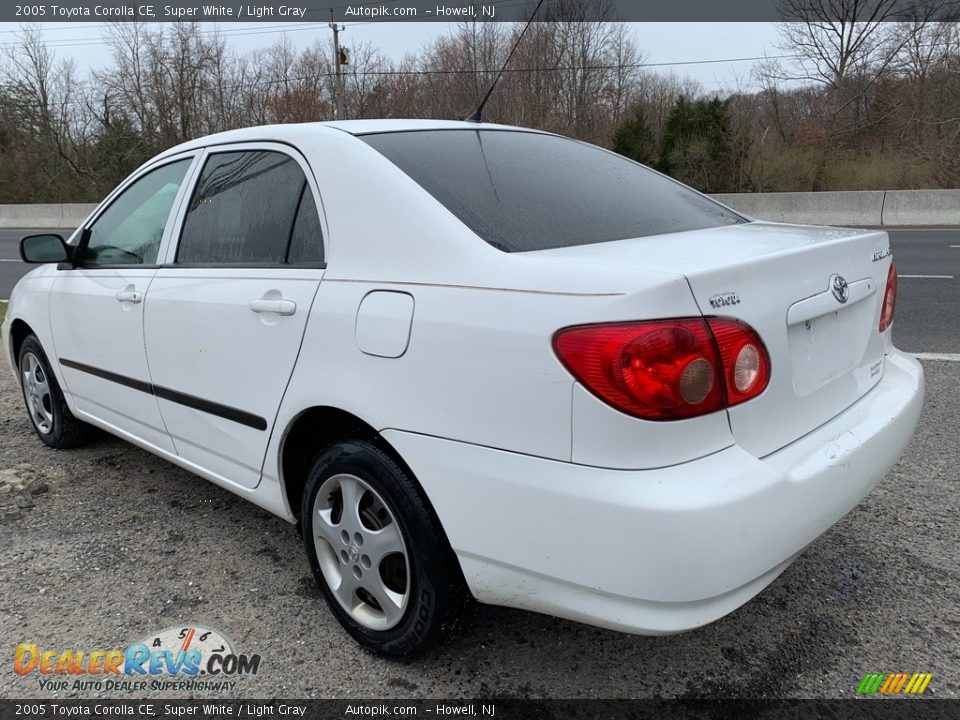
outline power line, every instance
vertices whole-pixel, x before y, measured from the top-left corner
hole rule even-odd
[[[503,74],[541,72],[557,72],[638,69],[658,67],[695,65],[755,61],[767,59],[780,59],[797,57],[794,55],[781,55],[777,56],[762,56],[649,63],[610,64],[507,68]],[[347,76],[359,77],[372,76],[445,75],[465,75],[494,73],[497,69],[452,69],[412,70],[375,70],[349,72]],[[249,88],[334,77],[336,73],[331,71],[314,73],[310,75],[296,76],[240,83],[224,88],[224,90],[231,91]],[[0,102],[0,107],[9,109],[20,108],[41,108],[45,106],[39,104]],[[69,100],[51,103],[51,105],[61,107],[68,105],[80,104],[82,100]]]
[[[794,54],[781,55],[710,59],[681,61],[610,64],[555,66],[510,68],[504,70],[504,74],[515,73],[609,70],[698,65],[796,58]],[[485,74],[497,72],[497,68],[481,69],[455,69],[377,70],[353,72],[349,75],[362,76],[431,75],[456,75]],[[314,76],[306,76],[286,79],[290,81],[309,79]],[[333,73],[318,73],[320,76]]]
[[[610,64],[522,67],[506,68],[503,74],[543,73],[556,72],[640,69],[664,67],[675,67],[787,59],[799,59],[803,56],[796,54],[771,55],[674,61]],[[453,68],[451,69],[417,69],[353,71],[345,74],[349,77],[431,75],[481,75],[497,72],[496,68],[483,69],[467,68]],[[304,75],[241,83],[223,88],[228,90],[296,82],[336,76],[335,72],[327,71]],[[1,103],[3,107],[44,107],[37,104]],[[59,106],[81,103],[80,99],[51,103]],[[90,80],[79,83],[89,85]]]

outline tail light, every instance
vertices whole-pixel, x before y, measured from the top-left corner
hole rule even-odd
[[[760,394],[769,383],[770,363],[766,349],[756,332],[743,322],[723,318],[683,318],[669,320],[578,326],[559,330],[554,337],[554,349],[563,364],[587,389],[608,404],[625,413],[648,420],[675,420],[707,414],[747,400]]]
[[[879,325],[879,331],[882,332],[891,326],[895,312],[898,288],[898,280],[896,268],[891,261],[887,279]]]
[[[726,401],[727,406],[733,406],[746,401],[761,393],[769,383],[770,363],[766,349],[758,335],[751,327],[739,321],[721,318],[708,318],[706,321],[715,339],[720,355]]]

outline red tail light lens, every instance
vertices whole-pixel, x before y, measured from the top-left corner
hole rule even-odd
[[[717,318],[683,318],[670,320],[580,326],[559,330],[554,337],[555,352],[567,368],[588,390],[613,407],[625,413],[648,420],[674,420],[703,415],[746,400],[762,392],[768,383],[770,365],[766,350],[756,333],[748,326],[737,321]]]
[[[721,365],[723,369],[727,405],[732,406],[753,398],[765,389],[769,381],[770,364],[766,349],[756,332],[749,326],[739,321],[722,318],[708,318],[707,322],[714,337],[721,357]]]
[[[888,273],[879,326],[879,331],[882,332],[891,326],[895,312],[898,288],[898,281],[896,269],[892,261]]]

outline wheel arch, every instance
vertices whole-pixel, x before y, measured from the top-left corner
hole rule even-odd
[[[467,587],[460,562],[450,543],[446,530],[429,497],[413,470],[394,447],[371,425],[353,413],[331,406],[313,406],[303,410],[292,419],[285,430],[279,447],[279,464],[281,487],[287,506],[296,520],[297,528],[301,527],[301,505],[303,489],[314,458],[332,444],[347,439],[362,439],[373,443],[392,458],[416,485],[424,499],[427,510],[431,513],[442,533],[441,540],[453,559],[463,587]]]
[[[374,428],[352,413],[330,406],[313,406],[302,411],[292,419],[284,432],[279,449],[279,468],[282,488],[287,505],[299,524],[301,497],[302,491],[313,460],[317,453],[340,439],[351,437],[372,438],[378,435]]]
[[[292,419],[285,430],[279,448],[279,466],[282,490],[288,507],[299,524],[303,488],[315,457],[334,443],[347,439],[362,439],[373,443],[391,457],[413,480],[426,499],[431,512],[439,519],[426,492],[412,469],[395,448],[371,425],[353,413],[333,406],[313,406],[303,410]]]
[[[12,321],[9,332],[11,348],[11,357],[14,365],[19,368],[19,356],[23,341],[31,334],[35,334],[32,328],[23,319],[17,318]]]

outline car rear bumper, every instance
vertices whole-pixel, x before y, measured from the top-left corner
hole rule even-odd
[[[809,544],[846,514],[895,464],[913,435],[923,400],[923,371],[915,360],[895,350],[887,356],[884,378],[866,395],[830,422],[765,458],[754,457],[736,445],[691,462],[656,470],[626,471],[576,465],[398,431],[383,433],[414,470],[438,513],[475,597],[480,601],[533,610],[614,629],[647,634],[679,632],[706,624],[737,608],[769,584]]]

